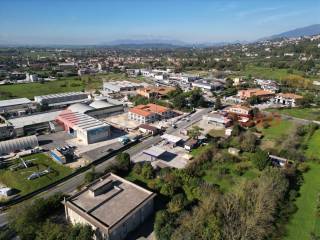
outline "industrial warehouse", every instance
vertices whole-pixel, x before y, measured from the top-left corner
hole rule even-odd
[[[4,155],[9,154],[13,152],[18,151],[32,149],[39,146],[37,137],[35,136],[28,136],[26,137],[18,138],[10,140],[0,142],[0,155]]]
[[[68,105],[81,102],[85,102],[89,100],[89,97],[87,93],[81,92],[67,92],[69,93],[49,94],[51,95],[35,96],[34,98],[35,102],[41,105],[45,105],[46,104],[50,107],[57,107],[61,106]]]
[[[56,119],[57,123],[61,124],[64,127],[65,131],[74,136],[81,142],[86,145],[94,143],[108,139],[111,134],[109,125],[98,120],[88,115],[81,113],[77,112],[73,112],[68,110],[60,114]]]

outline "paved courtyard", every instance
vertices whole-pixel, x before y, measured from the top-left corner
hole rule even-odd
[[[168,166],[171,167],[180,169],[185,167],[188,163],[188,155],[189,157],[188,151],[187,151],[181,146],[174,147],[173,148],[171,144],[167,144],[163,141],[156,145],[156,146],[166,151],[165,153],[161,155],[158,159],[155,159],[143,153],[143,151],[142,151],[135,155],[131,158],[133,162],[144,162],[151,161],[155,163],[160,163]]]

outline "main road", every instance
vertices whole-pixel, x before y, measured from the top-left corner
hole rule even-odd
[[[76,190],[78,186],[84,182],[84,177],[87,172],[92,170],[88,170],[73,177],[60,184],[55,186],[48,190],[37,195],[35,198],[43,197],[44,198],[48,197],[56,193],[63,193],[67,194],[72,192]],[[166,130],[166,133],[173,134],[177,132],[181,129],[188,127],[201,119],[203,115],[211,111],[207,108],[205,109],[201,109],[190,115],[188,120],[180,121],[176,124],[177,128],[173,128],[171,127]],[[160,142],[162,138],[159,136],[155,136],[145,140],[129,149],[125,151],[132,156],[140,152],[145,149],[150,147]],[[113,157],[95,166],[96,171],[102,172],[115,161],[115,157]],[[0,226],[7,225],[7,212],[2,212],[0,215]]]

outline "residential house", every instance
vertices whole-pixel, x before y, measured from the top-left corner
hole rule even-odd
[[[298,95],[291,93],[280,93],[276,95],[274,99],[274,103],[283,105],[292,107],[296,107],[303,98],[303,96]]]

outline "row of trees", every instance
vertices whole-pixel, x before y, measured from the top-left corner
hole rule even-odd
[[[56,214],[63,211],[63,206],[61,202],[63,198],[62,194],[57,194],[45,199],[37,199],[31,203],[26,203],[12,208],[9,212],[9,229],[14,232],[23,240],[87,240],[93,238],[93,231],[89,225],[80,225],[72,226]],[[8,239],[6,235],[1,239]]]

